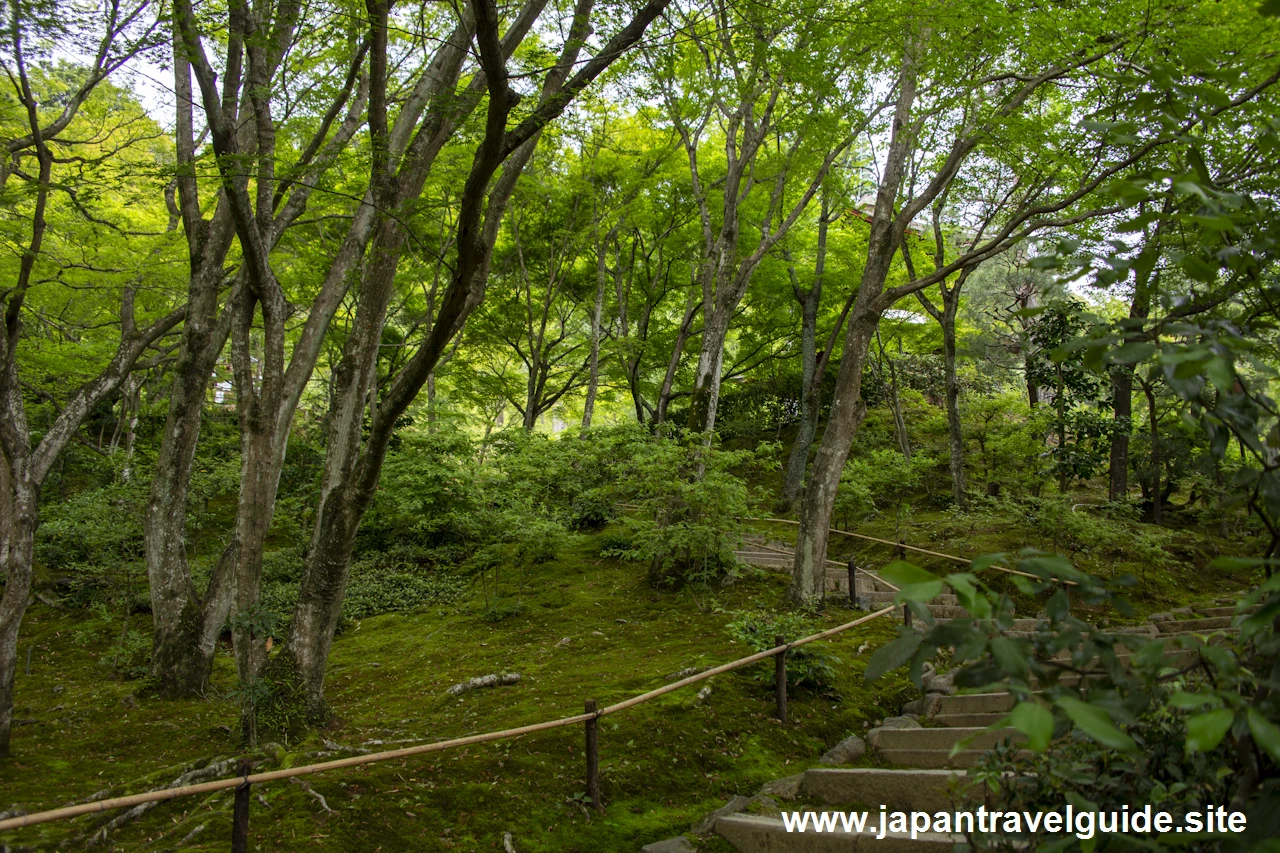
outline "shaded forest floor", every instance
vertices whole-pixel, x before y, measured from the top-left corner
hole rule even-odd
[[[627,850],[679,832],[734,794],[751,794],[764,782],[812,766],[826,748],[896,710],[916,693],[900,674],[865,686],[860,675],[872,651],[895,633],[895,624],[880,620],[826,645],[841,661],[827,692],[793,691],[792,725],[783,729],[774,719],[766,666],[715,678],[705,703],[690,688],[602,721],[600,739],[606,812],[592,815],[581,804],[585,790],[581,729],[572,727],[510,741],[308,777],[331,811],[298,785],[264,785],[253,805],[252,850],[498,850],[507,831],[521,852]],[[713,666],[751,652],[725,629],[741,611],[783,607],[787,578],[752,570],[732,585],[709,593],[654,591],[642,567],[599,556],[618,531],[577,537],[555,560],[532,568],[495,608],[476,582],[462,599],[412,612],[375,616],[350,625],[335,641],[327,685],[337,721],[303,741],[265,747],[264,767],[308,763],[335,745],[371,751],[522,725],[581,712],[585,698],[607,704],[655,687],[681,668]],[[22,657],[31,649],[31,675],[18,671],[14,757],[0,763],[0,809],[42,810],[95,795],[114,796],[162,786],[201,762],[239,755],[233,663],[227,646],[219,657],[207,700],[175,702],[148,697],[144,682],[111,679],[109,661],[121,624],[103,611],[58,611],[36,603],[23,625]],[[900,507],[855,522],[859,532],[966,557],[1030,546],[1066,552],[1085,570],[1139,577],[1131,596],[1139,615],[1228,594],[1251,583],[1249,575],[1205,569],[1214,556],[1246,552],[1249,543],[1182,522],[1174,529],[1107,517],[1092,494],[1045,502],[979,501],[968,511]],[[166,803],[109,835],[105,850],[224,850],[228,846],[231,795]],[[0,843],[52,845],[92,830],[104,817],[1,835]],[[877,568],[893,558],[890,548],[833,537],[832,556]],[[475,675],[521,672],[519,684],[449,696],[446,688]],[[813,627],[833,626],[852,617],[842,602],[831,602]],[[794,542],[794,526],[756,525],[771,538]],[[959,565],[925,557],[916,562],[943,574]],[[1032,616],[1039,604],[1020,600],[1019,611]],[[1115,614],[1090,614],[1099,623]]]
[[[498,743],[308,778],[333,811],[295,785],[263,786],[270,809],[254,801],[251,842],[260,850],[310,849],[329,851],[500,849],[503,832],[511,832],[520,851],[626,850],[677,833],[736,793],[752,793],[763,783],[813,763],[827,747],[885,714],[878,709],[910,698],[912,688],[899,678],[864,686],[860,674],[871,651],[892,634],[893,626],[881,620],[827,645],[842,662],[836,683],[826,694],[794,690],[790,728],[775,722],[765,667],[717,677],[704,704],[690,688],[601,721],[600,743],[606,813],[591,816],[578,804],[585,790],[581,729],[572,727]],[[723,629],[737,610],[779,606],[787,588],[784,576],[754,574],[708,596],[652,591],[641,567],[598,557],[600,536],[586,536],[558,559],[536,568],[526,582],[522,613],[487,622],[479,590],[469,601],[412,613],[377,616],[352,625],[335,641],[327,685],[339,721],[330,729],[281,747],[271,766],[304,763],[328,741],[373,750],[528,724],[578,713],[588,697],[607,704],[661,685],[666,676],[687,667],[710,666],[751,653]],[[31,675],[18,675],[14,757],[0,765],[0,808],[48,809],[104,791],[113,796],[165,785],[196,761],[237,755],[237,705],[226,695],[234,685],[234,666],[226,648],[219,657],[208,701],[175,702],[147,697],[140,682],[107,680],[103,662],[119,624],[35,605],[24,624],[24,648],[33,647]],[[105,849],[171,849],[201,823],[207,827],[179,849],[221,851],[228,846],[231,796],[164,804],[111,836]],[[91,821],[82,819],[0,836],[10,844],[52,842],[86,830]],[[450,697],[446,688],[467,678],[496,672],[520,672],[520,683]],[[850,611],[834,606],[813,620],[821,627],[849,620]]]

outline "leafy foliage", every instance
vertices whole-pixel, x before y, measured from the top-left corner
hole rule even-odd
[[[734,619],[726,625],[726,630],[732,638],[757,653],[775,647],[775,637],[782,636],[788,643],[821,630],[802,611],[774,612],[762,610],[749,610],[736,613]],[[811,643],[786,652],[787,685],[821,692],[829,690],[836,678],[837,669],[843,662],[820,643]],[[771,667],[755,669],[755,676],[773,686],[777,671]]]
[[[678,433],[668,436],[660,434],[631,448],[633,453],[618,483],[619,492],[637,504],[637,510],[623,519],[632,536],[630,547],[616,555],[648,563],[651,582],[659,586],[678,586],[690,583],[701,589],[737,572],[737,562],[732,552],[740,545],[744,528],[742,517],[750,513],[748,485],[733,472],[739,466],[771,464],[767,446],[753,451],[729,451],[711,445],[705,436],[694,433]]]

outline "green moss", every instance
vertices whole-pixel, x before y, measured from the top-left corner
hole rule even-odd
[[[814,765],[821,752],[918,695],[899,673],[866,686],[860,677],[871,651],[895,633],[897,625],[880,619],[827,644],[842,661],[829,692],[795,691],[791,701],[792,726],[782,727],[773,719],[772,690],[748,671],[716,677],[706,703],[695,704],[696,689],[684,690],[600,721],[601,768],[607,808],[603,814],[584,813],[578,799],[585,789],[581,730],[576,726],[509,741],[308,777],[333,813],[297,785],[263,785],[269,811],[254,799],[251,835],[257,850],[500,850],[502,833],[511,832],[521,852],[629,850],[681,832],[734,794],[752,794],[764,782]],[[362,619],[335,640],[327,678],[327,697],[335,717],[326,729],[289,742],[269,760],[279,766],[308,763],[326,739],[369,750],[517,726],[581,712],[585,699],[608,704],[666,683],[663,677],[686,667],[715,665],[747,653],[724,629],[740,610],[785,607],[786,576],[756,573],[712,594],[655,591],[645,582],[645,566],[601,558],[601,544],[617,527],[579,539],[503,594],[513,612],[493,622],[478,589],[454,603]],[[36,604],[24,623],[21,654],[33,647],[32,674],[18,673],[14,757],[0,763],[0,808],[49,809],[105,789],[116,795],[164,785],[195,761],[238,754],[238,706],[226,696],[236,682],[229,648],[220,649],[204,700],[136,699],[136,708],[123,703],[140,685],[116,680],[97,662],[116,637],[110,623]],[[1205,560],[1245,546],[1186,529],[1167,546],[1168,562],[1150,566],[1133,599],[1143,613],[1194,598],[1216,597],[1246,584],[1250,578],[1202,571]],[[911,544],[967,556],[1050,543],[1025,519],[1004,512],[976,518],[940,512],[916,512],[900,535]],[[183,850],[225,851],[230,824],[229,795],[164,804],[112,836],[112,849],[137,850],[162,834],[172,845],[202,822],[208,827]],[[1136,553],[1121,550],[1076,555],[1082,567],[1099,573],[1137,571]],[[447,687],[476,675],[515,671],[524,677],[517,685],[447,696]],[[0,836],[0,843],[55,843],[82,828],[58,824]],[[871,567],[893,559],[887,548],[834,539],[833,558],[854,554]],[[859,525],[860,531],[892,540],[897,532],[891,518]],[[814,621],[825,627],[848,620],[851,613],[835,603]],[[276,650],[270,675],[279,685],[291,683]],[[954,571],[952,564],[925,559],[921,564],[938,572]],[[774,538],[795,536],[779,525],[763,527]],[[1019,600],[1019,611],[1031,616],[1039,603]],[[717,840],[703,850],[726,850]]]
[[[891,624],[872,624],[830,644],[844,661],[830,695],[797,691],[791,702],[792,725],[784,728],[773,719],[772,690],[746,672],[716,677],[706,703],[695,704],[696,689],[685,690],[600,721],[601,768],[607,808],[603,814],[585,814],[575,797],[585,790],[582,731],[574,726],[519,739],[309,777],[308,781],[334,811],[327,814],[301,787],[281,783],[262,787],[270,812],[254,798],[252,838],[260,850],[311,849],[319,851],[492,849],[510,831],[522,852],[628,850],[680,832],[735,793],[752,794],[762,783],[812,765],[827,747],[884,713],[876,703],[898,701],[906,685],[890,678],[865,687],[860,676],[869,652],[855,653],[864,642],[876,646],[893,632]],[[787,578],[777,575],[756,576],[708,596],[654,591],[644,582],[644,567],[600,558],[597,537],[591,535],[565,550],[560,559],[536,568],[523,589],[524,612],[491,623],[479,595],[454,605],[363,619],[335,641],[326,691],[336,718],[330,726],[274,754],[270,766],[305,763],[328,739],[349,746],[378,749],[515,726],[579,712],[588,697],[605,705],[665,683],[664,676],[689,666],[710,666],[748,653],[723,630],[738,609],[783,606]],[[81,619],[36,605],[24,627],[24,641],[36,645],[31,677],[18,673],[18,717],[38,720],[15,730],[15,757],[0,765],[0,808],[49,809],[109,787],[114,795],[166,784],[193,761],[238,754],[238,707],[224,695],[235,685],[229,649],[220,650],[206,701],[171,701],[142,697],[134,709],[121,703],[136,684],[106,680],[96,661],[110,633],[98,630],[72,641]],[[164,804],[112,836],[112,849],[135,850],[161,834],[173,844],[202,821],[207,828],[182,849],[223,851],[230,830],[229,795]],[[524,676],[518,685],[447,696],[446,688],[471,676],[511,670]],[[0,843],[54,842],[81,828],[57,824],[0,836]],[[833,609],[815,620],[824,627],[847,620],[848,611]],[[280,659],[275,652],[271,678],[279,683]]]

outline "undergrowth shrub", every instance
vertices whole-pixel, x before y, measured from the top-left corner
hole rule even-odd
[[[1007,834],[969,839],[980,850],[1116,850],[1277,851],[1280,844],[1280,700],[1274,677],[1280,666],[1280,572],[1259,580],[1258,571],[1274,561],[1221,557],[1214,570],[1251,571],[1261,585],[1237,598],[1235,636],[1162,638],[1100,630],[1077,616],[1080,608],[1113,610],[1125,617],[1133,612],[1123,593],[1137,582],[1133,577],[1102,579],[1076,569],[1065,557],[1027,549],[1016,560],[1003,555],[978,558],[974,568],[1005,562],[1022,572],[1011,580],[1027,597],[1043,597],[1047,604],[1035,632],[1015,632],[1010,600],[969,571],[938,577],[910,564],[898,563],[882,571],[923,618],[928,615],[921,605],[948,584],[974,618],[940,623],[925,617],[923,636],[903,627],[898,638],[875,652],[865,672],[868,679],[904,667],[919,687],[925,662],[943,653],[952,656],[955,687],[1007,691],[1015,701],[1007,722],[1025,736],[1025,743],[993,751],[973,773],[986,806],[1007,812],[1060,810],[1067,803],[1079,811],[1138,809],[1146,805],[1173,814],[1175,823],[1212,805],[1246,813],[1246,833],[1153,836],[1139,829],[1121,828],[1092,836]],[[1189,649],[1194,660],[1174,663],[1165,654],[1168,649]]]
[[[801,612],[772,612],[761,610],[749,610],[736,613],[735,619],[726,625],[726,630],[733,639],[748,646],[753,652],[760,652],[776,646],[775,638],[780,634],[789,642],[819,631],[816,625]],[[788,685],[818,691],[829,690],[836,678],[841,659],[830,652],[819,643],[811,643],[787,652],[786,667]],[[773,685],[776,678],[775,667],[761,667],[752,669],[752,677]]]
[[[623,520],[632,535],[630,545],[611,554],[648,563],[650,582],[659,587],[676,587],[690,584],[701,588],[736,572],[737,563],[733,553],[741,544],[744,527],[741,517],[750,515],[751,492],[746,482],[734,472],[738,467],[771,465],[772,445],[763,445],[755,450],[730,451],[708,444],[704,435],[691,433],[655,436],[632,447],[627,469],[619,482],[619,492],[639,508]]]
[[[897,449],[876,449],[859,456],[850,458],[846,463],[834,503],[833,515],[837,522],[846,528],[868,519],[887,516],[900,517],[905,510],[909,512],[908,496],[921,484],[927,472],[937,465],[937,459],[917,451],[909,460]]]

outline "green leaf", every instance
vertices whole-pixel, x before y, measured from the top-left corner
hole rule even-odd
[[[1186,751],[1191,752],[1206,752],[1216,748],[1232,725],[1235,714],[1231,709],[1223,708],[1199,714],[1189,719],[1187,723],[1188,735],[1186,741]]]
[[[928,601],[940,594],[943,588],[943,581],[936,576],[908,562],[897,561],[883,568],[880,572],[880,576],[900,589],[895,598],[895,603],[902,603],[908,601]]]
[[[1059,588],[1050,598],[1046,605],[1046,613],[1049,618],[1056,622],[1067,618],[1069,614],[1070,608],[1069,596],[1064,588]]]
[[[1126,752],[1136,751],[1137,747],[1132,738],[1115,727],[1105,710],[1098,706],[1087,703],[1072,697],[1065,696],[1058,699],[1057,703],[1067,714],[1076,726],[1089,736],[1103,745]]]
[[[1027,675],[1029,671],[1029,665],[1023,650],[1015,640],[1007,637],[998,637],[991,640],[990,644],[992,653],[1000,667],[1007,673],[1023,676]]]
[[[871,681],[890,671],[897,669],[905,665],[914,655],[920,644],[920,637],[912,632],[900,637],[877,650],[872,656],[864,673],[864,681]]]
[[[1164,640],[1152,640],[1143,644],[1141,648],[1133,655],[1132,662],[1144,668],[1159,667],[1163,661],[1166,643]]]
[[[972,573],[979,573],[993,566],[1004,562],[1007,555],[1004,553],[996,553],[994,554],[982,555],[972,561],[970,567]]]
[[[899,587],[941,580],[937,576],[911,563],[903,561],[895,561],[882,568],[879,573],[882,578]]]
[[[1054,724],[1053,715],[1046,707],[1034,702],[1022,702],[1016,706],[1010,714],[1009,721],[1011,725],[1027,736],[1027,748],[1036,751],[1042,751],[1047,747],[1052,739]]]
[[[1216,701],[1216,697],[1211,694],[1195,694],[1183,691],[1177,691],[1169,697],[1169,704],[1176,708],[1184,710],[1195,710]]]
[[[1151,343],[1142,342],[1124,344],[1109,355],[1112,362],[1120,364],[1135,364],[1149,359],[1156,351],[1156,346]]]
[[[1280,728],[1266,719],[1254,708],[1249,708],[1247,718],[1254,742],[1268,753],[1275,761],[1280,761]]]

